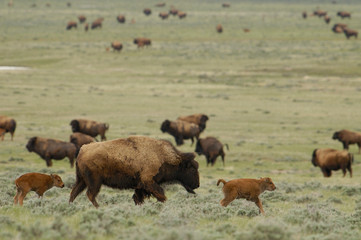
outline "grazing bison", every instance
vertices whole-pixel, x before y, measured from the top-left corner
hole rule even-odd
[[[345,150],[339,151],[340,150],[330,149],[316,149],[313,151],[311,163],[316,167],[320,167],[324,177],[330,177],[332,173],[331,170],[335,171],[341,169],[342,169],[343,173],[343,177],[345,177],[347,168],[350,173],[350,177],[352,177],[352,169],[351,165],[354,159],[352,154]]]
[[[85,145],[81,148],[76,165],[76,182],[71,192],[69,202],[73,202],[76,197],[87,187],[87,195],[89,199],[95,207],[99,206],[95,198],[103,184],[113,188],[124,189],[136,189],[133,198],[135,204],[142,204],[146,197],[154,196],[159,201],[163,203],[166,199],[163,188],[159,185],[165,182],[178,181],[190,193],[196,194],[193,190],[199,187],[199,182],[198,163],[194,160],[195,156],[193,153],[183,153],[177,150],[170,142],[163,140],[158,140],[147,137],[137,136],[104,142],[94,143],[89,145]]]
[[[125,23],[126,21],[125,16],[121,15],[118,15],[117,17],[117,21],[120,23]]]
[[[109,124],[105,123],[98,122],[90,120],[82,119],[75,119],[70,122],[70,124],[72,128],[72,132],[80,132],[88,135],[92,137],[96,137],[98,135],[102,136],[101,137],[101,141],[106,140],[105,132],[109,129]]]
[[[181,19],[185,18],[187,15],[185,12],[179,11],[178,13],[178,17]]]
[[[84,30],[87,32],[89,28],[89,24],[87,22],[84,26]]]
[[[338,13],[337,11],[337,16],[340,16],[342,19],[347,18],[351,18],[351,14],[349,12],[343,11],[339,11]]]
[[[305,19],[307,19],[307,12],[305,11],[302,12],[302,17]]]
[[[218,33],[222,33],[223,32],[223,28],[221,24],[219,24],[216,26],[216,30]]]
[[[346,37],[348,39],[353,36],[356,38],[358,37],[358,32],[356,30],[352,30],[347,28],[344,28],[343,30]]]
[[[61,178],[61,177],[56,174],[46,175],[48,174],[36,173],[28,173],[21,176],[15,180],[15,184],[16,186],[17,192],[14,198],[14,205],[18,204],[23,205],[23,200],[26,196],[28,192],[33,191],[34,191],[38,194],[39,198],[43,196],[44,192],[50,189],[55,186],[58,187],[63,188],[64,184]]]
[[[143,13],[147,16],[148,16],[152,13],[151,9],[147,8],[146,7],[143,11]]]
[[[210,162],[212,166],[213,166],[218,156],[222,156],[223,166],[225,166],[225,159],[224,161],[225,154],[223,150],[223,145],[220,141],[213,137],[207,137],[204,139],[198,139],[196,146],[195,151],[198,155],[205,155],[207,160],[207,166],[208,166]],[[225,145],[229,151],[228,146],[229,145],[225,144]]]
[[[81,147],[86,144],[87,144],[97,141],[92,137],[91,136],[78,132],[76,132],[70,135],[70,142],[74,144],[76,146],[76,150],[75,157],[77,157]]]
[[[244,198],[249,201],[254,202],[258,207],[261,214],[266,215],[263,209],[261,200],[259,199],[259,195],[265,191],[274,191],[276,188],[271,178],[265,177],[267,178],[253,179],[236,179],[226,182],[225,180],[221,179],[218,180],[217,187],[221,181],[224,185],[222,189],[225,198],[220,201],[221,205],[225,207],[235,199]]]
[[[167,4],[163,2],[162,3],[158,3],[154,6],[159,7],[163,7]]]
[[[207,115],[203,114],[192,114],[194,115],[184,116],[179,116],[177,120],[185,121],[191,123],[193,123],[199,126],[200,132],[203,132],[206,127],[206,123],[209,119]]]
[[[340,130],[342,131],[335,132],[333,135],[332,139],[337,140],[338,140],[343,143],[343,148],[347,150],[349,149],[349,144],[357,144],[359,148],[359,152],[360,154],[361,146],[361,133],[349,131],[350,130]]]
[[[246,28],[243,28],[243,31],[246,33],[250,32],[250,29]]]
[[[14,133],[16,129],[16,121],[14,119],[7,116],[0,116],[0,128],[1,128],[6,131],[2,134],[1,139],[4,140],[4,134],[8,132],[11,134],[11,139],[13,142]]]
[[[327,15],[327,12],[325,11],[319,10],[315,10],[313,13],[314,15],[319,17],[323,17]]]
[[[37,137],[33,137],[28,140],[26,147],[29,152],[34,152],[38,154],[42,158],[46,161],[47,168],[52,166],[52,159],[59,160],[63,159],[68,156],[69,161],[72,168],[74,165],[74,160],[76,152],[76,147],[73,143],[61,141],[60,140],[52,139]]]
[[[91,27],[91,29],[101,28],[102,27],[102,23],[104,20],[103,18],[100,18],[96,19],[96,20],[92,22]]]
[[[343,30],[348,27],[347,26],[346,24],[339,23],[335,23],[332,29],[332,31],[335,33],[343,33]]]
[[[159,17],[164,20],[165,19],[167,19],[169,15],[169,14],[165,12],[161,12],[160,14],[159,12]]]
[[[331,18],[330,17],[326,15],[325,17],[324,15],[324,19],[325,23],[329,24],[331,20]]]
[[[167,132],[175,138],[176,143],[178,146],[183,144],[184,143],[183,139],[191,139],[192,143],[191,145],[193,145],[194,141],[194,136],[198,140],[200,132],[198,125],[191,123],[183,121],[178,120],[176,121],[172,121],[166,120],[162,123],[161,128],[162,133]]]
[[[69,21],[67,25],[66,30],[71,30],[73,28],[77,28],[77,23],[74,21]]]
[[[80,15],[79,17],[78,15],[78,19],[80,23],[84,23],[86,21],[86,17],[84,15]]]
[[[113,51],[117,51],[120,52],[123,46],[122,43],[121,43],[117,41],[114,41],[111,43],[111,47],[115,50]]]
[[[230,4],[228,3],[224,3],[223,2],[222,7],[227,8],[231,7],[230,6]]]
[[[150,46],[151,44],[151,40],[147,38],[135,38],[133,42],[135,43],[133,44],[137,44],[138,48],[146,46]]]

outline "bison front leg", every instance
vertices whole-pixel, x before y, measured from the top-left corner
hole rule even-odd
[[[332,173],[331,174],[331,170],[327,169],[322,169],[322,170],[324,177],[330,177]]]
[[[164,191],[162,187],[159,187],[161,186],[154,182],[153,183],[145,184],[145,190],[155,197],[158,201],[162,202],[166,201],[166,196],[164,195]]]
[[[262,215],[265,215],[265,213],[263,209],[262,203],[258,197],[255,201],[254,201],[257,206],[258,206],[260,213],[262,213]]]
[[[134,195],[133,194],[133,199],[136,205],[140,205],[144,203],[144,201],[145,197],[149,197],[150,196],[149,193],[148,193],[143,189],[136,189]]]
[[[349,149],[349,145],[348,142],[343,142],[343,148],[347,150]]]

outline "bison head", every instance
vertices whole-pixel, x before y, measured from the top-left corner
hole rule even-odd
[[[196,194],[193,190],[199,187],[199,171],[198,173],[199,163],[194,160],[195,156],[194,153],[182,153],[181,155],[182,159],[182,163],[180,164],[179,169],[177,176],[177,180],[179,180],[188,192],[191,193]]]
[[[50,175],[53,181],[54,186],[62,188],[64,187],[64,184],[61,178],[61,177],[56,174],[52,174]]]
[[[339,139],[339,132],[335,132],[333,135],[332,139],[335,139],[333,140]]]
[[[317,154],[316,153],[318,149],[315,149],[313,152],[312,156],[312,160],[311,161],[314,166],[317,167]]]
[[[168,130],[170,127],[170,121],[169,120],[165,120],[162,124],[160,130],[161,128],[161,130],[163,133],[168,131]]]
[[[203,151],[200,140],[201,140],[200,138],[197,142],[195,150],[195,152],[199,155],[203,154]]]
[[[70,124],[72,128],[72,132],[79,132],[80,128],[78,120],[72,120],[70,123]]]
[[[37,137],[34,137],[30,138],[26,146],[27,150],[30,152],[32,152],[34,150],[34,146],[37,139]]]
[[[138,44],[138,39],[134,39],[133,43],[136,44]]]

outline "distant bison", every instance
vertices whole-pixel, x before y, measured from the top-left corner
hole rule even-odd
[[[302,16],[305,20],[307,17],[307,12],[305,11],[303,13],[302,11]]]
[[[123,46],[122,43],[121,43],[117,41],[114,41],[111,43],[111,47],[115,50],[113,51],[117,51],[120,52]]]
[[[117,16],[117,21],[120,23],[125,23],[126,20],[125,17],[126,16],[120,15]]]
[[[66,30],[71,30],[73,28],[77,28],[77,23],[74,21],[69,21],[67,25]]]
[[[102,23],[104,20],[103,18],[100,18],[96,19],[96,20],[92,22],[91,27],[91,29],[101,28],[102,27]]]
[[[222,7],[227,8],[231,7],[230,6],[230,4],[228,3],[224,3],[223,2]]]
[[[223,32],[223,28],[221,24],[219,24],[216,26],[216,30],[218,33],[222,33]]]
[[[69,161],[72,168],[74,164],[74,160],[76,152],[76,148],[73,143],[52,139],[37,137],[33,137],[28,140],[26,147],[29,152],[34,152],[38,154],[42,158],[46,161],[47,168],[52,166],[52,159],[59,160],[63,159],[68,156]]]
[[[106,140],[105,132],[109,129],[109,124],[105,123],[97,122],[92,120],[80,119],[75,119],[70,122],[70,124],[72,128],[72,132],[80,132],[88,135],[92,137],[96,137],[98,135],[102,136],[101,137],[101,141]]]
[[[90,144],[82,147],[78,156],[76,166],[76,182],[71,192],[69,202],[73,202],[76,197],[87,187],[87,195],[89,199],[95,207],[99,206],[95,198],[99,192],[102,185],[106,185],[110,187],[122,189],[136,189],[133,198],[135,204],[142,204],[147,197],[153,196],[159,201],[163,203],[166,199],[163,188],[159,185],[165,182],[179,181],[182,186],[190,193],[196,194],[193,190],[199,187],[199,180],[198,163],[194,160],[195,156],[193,153],[183,153],[179,151],[168,141],[152,139],[148,137],[134,136],[128,138]]]
[[[11,140],[13,141],[14,134],[16,129],[16,123],[15,119],[11,118],[7,116],[2,115],[1,117],[0,115],[0,128],[3,129],[3,134],[1,135],[1,139],[4,140],[4,137],[5,133],[9,132],[11,135]]]
[[[188,122],[193,123],[199,126],[200,132],[203,132],[206,127],[206,123],[209,119],[207,115],[203,114],[193,114],[191,115],[185,116],[181,116],[176,120],[180,120]]]
[[[79,17],[78,15],[78,19],[80,23],[84,23],[86,21],[86,17],[84,15],[80,15]]]
[[[316,149],[313,151],[311,163],[316,167],[320,167],[324,177],[330,177],[332,173],[331,171],[335,171],[341,169],[342,169],[343,173],[343,177],[345,177],[346,173],[346,168],[350,173],[350,177],[352,177],[352,169],[351,165],[353,161],[353,155],[345,150],[341,151],[333,149],[327,149]]]
[[[347,26],[346,24],[339,23],[335,23],[332,29],[332,31],[335,33],[343,33],[343,30],[348,27]]]
[[[23,205],[23,200],[26,196],[28,192],[33,191],[34,191],[38,194],[39,198],[43,196],[44,192],[50,189],[54,186],[62,188],[64,187],[64,184],[61,178],[61,177],[56,174],[50,174],[50,175],[39,173],[28,173],[21,176],[15,180],[15,184],[16,186],[17,192],[14,198],[14,205],[18,204]]]
[[[212,166],[213,166],[218,156],[222,157],[223,166],[225,166],[225,154],[223,150],[223,144],[217,139],[213,137],[207,137],[203,139],[200,138],[197,142],[196,146],[195,151],[198,155],[205,155],[207,160],[207,166],[208,166],[210,162]],[[229,149],[227,144],[224,145]]]
[[[337,16],[340,16],[342,19],[347,18],[351,18],[351,14],[349,12],[343,11],[339,11],[338,13],[337,11]]]
[[[178,13],[178,17],[181,19],[182,19],[184,18],[188,15],[184,12],[179,11]]]
[[[169,15],[169,14],[165,12],[161,12],[160,14],[159,12],[159,17],[164,20],[165,19],[167,19]]]
[[[344,28],[343,30],[346,37],[348,39],[353,36],[356,38],[358,37],[358,32],[356,30],[352,30],[347,28]]]
[[[147,16],[148,16],[152,13],[151,9],[147,8],[146,7],[143,11],[143,13]]]
[[[184,143],[183,139],[191,139],[193,145],[194,141],[194,137],[198,140],[200,132],[198,125],[191,123],[183,121],[178,120],[176,121],[172,121],[166,120],[162,123],[161,128],[162,133],[166,132],[173,136],[175,139],[176,143],[178,146],[183,144]]]
[[[243,28],[243,31],[246,33],[250,32],[250,29],[246,28]]]
[[[327,12],[325,11],[319,10],[315,10],[313,13],[314,15],[319,17],[323,17],[327,15]]]
[[[77,157],[81,147],[86,144],[87,144],[97,141],[92,137],[91,136],[78,132],[76,132],[70,135],[70,142],[74,144],[76,146],[76,150],[75,157]]]
[[[350,130],[342,130],[337,132],[336,132],[333,134],[332,139],[337,140],[338,140],[343,143],[343,148],[347,150],[349,149],[349,144],[357,144],[359,148],[359,154],[361,150],[361,133],[349,131]]]
[[[324,19],[325,23],[329,24],[331,20],[331,18],[330,17],[326,15],[325,17],[324,15]]]
[[[135,38],[133,42],[135,43],[133,44],[137,44],[138,48],[146,46],[150,46],[151,44],[151,40],[148,38]]]

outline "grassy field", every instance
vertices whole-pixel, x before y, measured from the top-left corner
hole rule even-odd
[[[334,34],[330,29],[335,22],[347,23],[351,29],[361,30],[361,3],[357,1],[307,1],[285,0],[229,1],[231,8],[221,8],[222,1],[210,0],[166,1],[166,8],[155,8],[156,0],[119,1],[113,0],[100,1],[88,0],[71,1],[72,7],[66,7],[67,1],[14,0],[13,7],[7,7],[7,1],[0,2],[0,66],[22,66],[30,69],[15,71],[0,71],[0,114],[14,117],[18,122],[13,142],[8,134],[0,145],[0,239],[286,239],[361,239],[361,158],[355,145],[351,145],[350,150],[355,156],[353,177],[342,178],[342,171],[334,172],[332,178],[324,178],[320,170],[311,164],[311,153],[316,148],[329,148],[342,149],[342,144],[331,139],[333,132],[343,129],[361,131],[358,103],[361,99],[361,68],[360,59],[361,45],[358,39],[347,40],[343,34]],[[210,118],[201,137],[214,136],[231,147],[226,153],[226,167],[218,160],[214,167],[206,167],[205,156],[199,156],[201,185],[196,195],[189,194],[179,185],[164,185],[168,200],[162,204],[151,198],[141,206],[135,206],[132,197],[133,191],[121,191],[103,187],[97,199],[101,207],[96,210],[83,192],[72,205],[67,203],[75,178],[75,170],[70,168],[68,160],[53,161],[53,167],[47,169],[44,161],[36,154],[27,152],[25,146],[29,138],[36,136],[68,140],[71,133],[69,124],[72,119],[80,117],[110,123],[107,139],[143,135],[175,141],[172,137],[159,131],[162,121],[193,113],[206,113]],[[218,205],[224,194],[216,184],[218,179],[267,177],[272,178],[278,190],[266,192],[261,195],[266,216],[260,216],[254,203],[236,199],[226,209]],[[23,207],[13,206],[15,191],[14,180],[22,174],[33,172],[58,173],[66,184],[64,189],[54,188],[46,192],[42,200],[33,192],[26,197]],[[84,32],[82,24],[75,30],[65,31],[67,21],[76,20],[79,14],[85,15],[89,23],[99,17],[104,17],[103,28]],[[331,19],[330,26],[316,16],[303,20],[300,14],[306,10],[309,14],[318,7],[329,12]],[[157,14],[162,11],[168,11],[171,5],[187,13],[187,17],[181,20],[173,16],[162,21]],[[150,37],[153,46],[139,50],[132,42],[135,37]],[[123,42],[121,53],[106,50],[114,39]],[[342,20],[335,15],[340,10],[350,11],[353,18]],[[187,140],[179,149],[183,152],[195,150]],[[124,24],[116,23],[117,14],[124,14],[128,21]],[[146,7],[152,8],[153,14],[147,17],[141,12]],[[225,31],[219,35],[214,28],[220,22]],[[250,28],[250,33],[244,33],[243,28]]]

